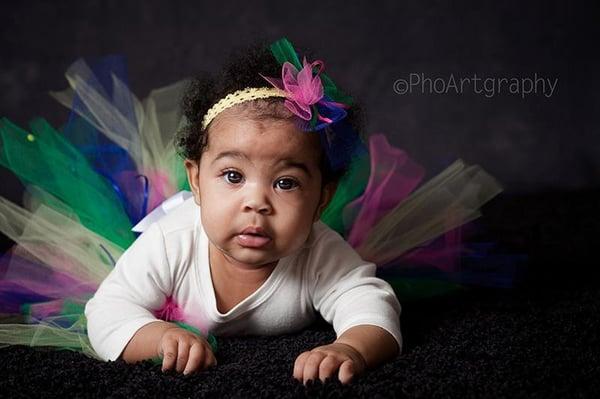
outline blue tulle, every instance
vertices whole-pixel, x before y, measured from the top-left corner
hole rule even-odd
[[[88,115],[90,111],[76,92],[73,99],[73,105],[67,121],[63,128],[63,133],[82,153],[98,173],[106,178],[117,194],[132,224],[136,224],[147,214],[148,198],[148,179],[142,180],[134,177],[125,183],[119,181],[119,175],[125,171],[135,172],[137,168],[128,151],[110,140],[87,121],[81,115]],[[95,77],[87,79],[86,83],[99,92],[105,94],[105,98],[110,100],[111,104],[134,126],[138,126],[133,100],[130,95],[123,97],[117,96],[113,89],[113,79],[117,78],[126,85],[128,85],[127,67],[125,57],[118,55],[114,55],[92,60],[86,60]],[[144,194],[130,199],[122,188],[120,184],[126,184],[137,189],[128,191],[142,193]]]
[[[321,144],[324,149],[331,167],[333,171],[338,171],[348,167],[354,158],[368,153],[368,148],[357,133],[346,119],[342,119],[319,131]]]

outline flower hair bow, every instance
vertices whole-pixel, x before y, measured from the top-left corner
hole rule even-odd
[[[344,118],[347,114],[346,109],[350,106],[342,101],[334,101],[332,94],[341,99],[342,96],[330,79],[323,74],[326,83],[325,87],[320,76],[324,67],[323,61],[317,60],[309,63],[304,56],[302,70],[298,71],[299,61],[296,54],[291,45],[285,38],[273,45],[274,54],[282,64],[281,79],[260,75],[272,85],[286,93],[285,106],[293,113],[306,122],[302,126],[304,130],[319,130],[328,125]],[[276,53],[277,44],[281,47],[290,46],[284,52]],[[351,100],[347,96],[344,100]]]
[[[270,45],[270,50],[277,61],[281,66],[281,79],[260,75],[273,86],[285,94],[285,106],[293,113],[298,116],[298,127],[305,131],[318,131],[323,147],[332,170],[336,171],[348,166],[354,157],[368,152],[360,137],[348,121],[343,119],[347,116],[347,109],[353,105],[353,99],[339,90],[332,80],[323,72],[324,64],[320,59],[309,63],[304,56],[302,65],[293,45],[285,38],[281,38]],[[323,129],[328,126],[332,128]]]

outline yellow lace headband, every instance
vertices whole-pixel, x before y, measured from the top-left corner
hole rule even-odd
[[[229,94],[220,100],[210,108],[204,116],[202,123],[202,130],[206,130],[207,127],[216,116],[224,110],[233,106],[244,102],[262,98],[275,97],[287,97],[286,91],[272,87],[262,87],[260,88],[246,88]]]

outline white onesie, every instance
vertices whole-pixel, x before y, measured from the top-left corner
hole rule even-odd
[[[382,279],[375,277],[376,265],[363,260],[340,235],[321,222],[314,223],[307,242],[296,252],[280,260],[267,280],[253,293],[226,313],[220,313],[217,308],[208,257],[208,240],[202,226],[199,206],[191,198],[149,227],[126,251],[85,307],[89,340],[98,355],[105,360],[116,360],[138,329],[158,319],[152,312],[161,308],[169,296],[182,312],[183,321],[215,336],[242,335],[277,335],[301,330],[314,322],[317,311],[332,325],[338,336],[351,327],[362,324],[375,325],[387,330],[396,340],[402,352],[402,339],[399,320],[401,307],[390,285]]]

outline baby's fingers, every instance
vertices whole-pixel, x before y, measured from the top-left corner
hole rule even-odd
[[[342,361],[338,358],[332,355],[328,355],[322,360],[319,366],[319,379],[323,382],[325,382],[325,379],[333,376],[339,368]]]
[[[302,379],[304,384],[309,380],[313,380],[319,377],[319,371],[320,365],[322,361],[326,356],[323,352],[311,352],[304,364],[303,375]]]
[[[307,351],[298,356],[296,360],[294,365],[293,376],[296,380],[302,380],[303,378],[304,367],[307,359],[311,352]]]
[[[195,372],[204,368],[205,358],[205,350],[203,346],[199,343],[192,344],[189,354],[189,358],[185,369],[183,373],[185,375]]]
[[[177,340],[169,339],[161,344],[161,349],[159,355],[163,355],[162,370],[163,372],[169,370],[173,368],[177,359],[177,353],[178,349]]]
[[[190,345],[183,337],[178,340],[178,352],[176,364],[176,371],[179,373],[183,372],[188,362],[189,355],[190,349]]]
[[[354,360],[348,359],[343,362],[340,367],[338,377],[340,381],[342,384],[346,384],[350,382],[355,375],[355,365],[353,361]]]
[[[216,365],[217,361],[212,351],[204,345],[200,343],[195,343],[190,350],[188,362],[186,368],[183,373],[186,375]]]
[[[208,362],[207,367],[217,366],[217,361],[215,356],[212,350],[207,350],[208,354]]]

